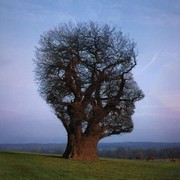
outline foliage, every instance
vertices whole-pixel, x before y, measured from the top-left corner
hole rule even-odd
[[[39,46],[36,50],[35,69],[37,82],[39,85],[39,92],[46,101],[54,110],[56,115],[62,122],[68,134],[68,143],[66,151],[68,156],[74,154],[78,155],[84,147],[90,147],[89,141],[92,141],[91,154],[95,153],[96,144],[101,139],[108,136],[133,131],[132,115],[135,107],[134,103],[144,97],[142,92],[134,80],[131,71],[137,64],[135,49],[135,43],[115,28],[112,28],[106,24],[102,25],[92,22],[87,23],[67,24],[54,28],[41,36]],[[81,143],[83,147],[80,148]],[[88,151],[87,148],[84,153]]]

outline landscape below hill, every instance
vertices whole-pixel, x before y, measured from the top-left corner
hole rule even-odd
[[[99,143],[98,146],[98,155],[101,157],[107,157],[125,159],[159,159],[180,158],[180,142],[174,143],[165,143],[143,142],[124,142],[122,143]],[[0,144],[0,150],[3,151],[11,151],[32,152],[39,153],[54,154],[61,154],[65,151],[66,144]]]

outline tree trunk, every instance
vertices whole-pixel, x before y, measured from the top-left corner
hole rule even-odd
[[[71,139],[69,133],[68,136],[66,148],[64,153],[63,154],[63,158],[69,159],[71,155],[72,149],[72,141],[69,139]]]
[[[74,134],[68,134],[68,140],[67,144],[66,149],[63,155],[63,158],[69,159],[80,160],[98,160],[97,151],[97,144],[99,140],[99,138],[95,136],[89,135],[90,136],[85,136],[85,135],[80,138],[81,139],[77,138],[76,137]]]

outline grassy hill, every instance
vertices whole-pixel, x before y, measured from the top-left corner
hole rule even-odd
[[[0,152],[0,179],[5,180],[12,180],[37,179],[58,179],[67,180],[65,179],[82,180],[87,179],[92,180],[97,179],[108,180],[125,179],[139,180],[158,179],[167,180],[165,179],[173,180],[180,179],[180,162],[172,162],[163,160],[159,161],[128,160],[105,159],[101,159],[98,161],[74,161],[61,159],[60,156],[54,155],[34,154],[26,153]]]

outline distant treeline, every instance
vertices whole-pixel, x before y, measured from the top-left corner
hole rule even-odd
[[[0,150],[5,151],[13,151],[28,152],[39,153],[56,154],[62,154],[64,152],[65,148],[65,144],[0,144]]]
[[[157,149],[140,149],[122,148],[106,150],[99,150],[98,153],[100,157],[121,158],[119,159],[145,159],[149,160],[158,159],[165,159],[176,158],[180,158],[180,148],[176,147],[178,148]]]
[[[139,142],[135,142],[127,143],[129,142],[125,143],[107,143],[109,144],[104,143],[99,145],[99,149],[98,153],[100,157],[120,158],[121,159],[147,159],[151,160],[156,159],[165,159],[176,158],[180,158],[180,143],[158,143],[145,142],[143,143]]]
[[[107,157],[125,159],[163,159],[176,158],[180,158],[180,143],[99,143],[98,146],[98,155],[101,157]],[[0,150],[5,151],[14,151],[33,152],[38,153],[57,154],[61,154],[64,152],[66,145],[64,144],[0,144]]]

